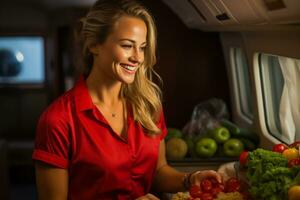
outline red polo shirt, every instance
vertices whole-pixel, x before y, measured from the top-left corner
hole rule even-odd
[[[38,125],[34,152],[32,156],[34,160],[38,160],[60,168],[68,169],[69,175],[69,188],[68,199],[89,200],[95,200],[116,199],[121,200],[130,199],[134,199],[148,193],[152,184],[158,158],[160,140],[161,142],[167,133],[163,115],[163,112],[158,123],[158,127],[162,130],[162,134],[154,138],[146,135],[143,129],[138,123],[133,120],[132,111],[129,109],[127,120],[127,140],[123,139],[115,133],[101,113],[92,102],[85,82],[82,77],[77,83],[74,88],[67,92],[52,103],[44,112],[40,118]]]

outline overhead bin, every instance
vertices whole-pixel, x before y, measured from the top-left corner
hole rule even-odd
[[[300,0],[163,0],[181,19],[188,27],[204,30],[230,30],[230,27],[236,28],[256,25],[270,25],[291,24],[300,22]]]
[[[269,24],[295,24],[300,22],[300,1],[298,0],[247,0],[252,3],[254,7],[258,9],[266,15]]]

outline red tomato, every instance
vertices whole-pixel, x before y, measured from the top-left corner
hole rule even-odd
[[[210,192],[210,191],[212,188],[212,183],[209,178],[206,178],[202,180],[200,184],[201,186],[202,191],[206,192]]]
[[[240,154],[239,159],[239,161],[241,166],[245,166],[247,163],[247,161],[249,153],[248,151],[244,151]]]
[[[199,198],[202,200],[213,200],[213,198],[212,194],[208,193],[202,193],[201,197]]]
[[[201,186],[196,185],[192,185],[189,189],[190,196],[193,198],[200,198],[200,197],[202,193],[200,187]]]
[[[281,153],[288,148],[288,146],[284,144],[280,143],[275,145],[274,145],[272,149],[273,152],[276,152]]]
[[[299,166],[300,164],[300,158],[294,158],[296,159],[292,159],[288,161],[288,167]]]
[[[238,179],[234,177],[232,177],[228,179],[225,184],[225,191],[228,192],[235,192],[240,191],[241,187],[240,183]]]

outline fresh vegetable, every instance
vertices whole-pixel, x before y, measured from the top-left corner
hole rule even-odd
[[[206,193],[202,193],[200,197],[201,200],[213,200],[214,199],[211,193],[205,192]]]
[[[260,141],[260,139],[258,135],[256,135],[258,134],[249,129],[244,128],[240,128],[240,134],[241,136],[239,137],[244,138],[251,140],[257,147]]]
[[[300,185],[294,185],[296,186],[292,186],[288,191],[288,199],[291,200],[299,200],[300,198]]]
[[[297,158],[289,160],[288,165],[288,167],[299,166],[300,164],[300,158]]]
[[[212,177],[208,177],[207,179],[209,179],[212,184],[212,186],[213,188],[218,187],[224,183],[219,183],[216,179]]]
[[[232,137],[239,138],[243,138],[251,140],[255,145],[256,147],[259,143],[259,136],[257,134],[250,130],[249,129],[241,128],[239,126],[232,122],[228,120],[224,119],[223,118],[220,122],[220,124],[228,129]]]
[[[229,132],[235,136],[239,135],[240,133],[240,128],[234,123],[228,120],[224,119],[223,118],[220,122],[222,126],[226,127],[229,131]]]
[[[232,177],[228,179],[225,184],[225,191],[228,192],[236,192],[240,191],[241,187],[240,183],[238,179],[234,177]]]
[[[208,179],[207,178],[202,180],[200,185],[203,192],[210,192],[212,188],[212,182]]]
[[[192,185],[189,189],[189,193],[192,198],[200,198],[201,194],[202,194],[200,186],[196,185]]]
[[[297,184],[300,179],[300,167],[296,167],[288,168],[288,160],[281,154],[276,152],[260,149],[260,148],[252,152],[249,152],[247,167],[247,178],[249,182],[250,186],[249,190],[254,199],[282,200],[287,198],[288,189],[293,185]]]
[[[219,183],[215,178],[209,177],[204,179],[200,182],[200,186],[196,185],[192,185],[189,190],[190,196],[193,198],[199,198],[202,200],[211,200],[216,197],[219,193],[224,191],[224,187],[223,183]]]
[[[284,144],[280,143],[275,145],[274,145],[272,149],[272,151],[280,153],[284,153],[282,152],[284,151],[289,148],[288,147],[288,146]]]
[[[289,148],[285,150],[282,152],[282,155],[288,159],[289,160],[291,160],[299,157],[299,151],[297,149],[293,148]]]
[[[244,145],[245,150],[252,151],[256,149],[257,147],[257,146],[254,142],[250,140],[245,138],[239,137],[239,139]]]
[[[239,158],[239,162],[241,166],[245,166],[247,163],[247,161],[249,153],[248,151],[244,151],[240,154]]]

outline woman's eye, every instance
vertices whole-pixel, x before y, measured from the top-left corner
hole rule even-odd
[[[146,48],[146,46],[142,47],[140,47],[140,51],[144,52]]]
[[[132,48],[132,45],[121,45],[123,48],[128,49]]]

